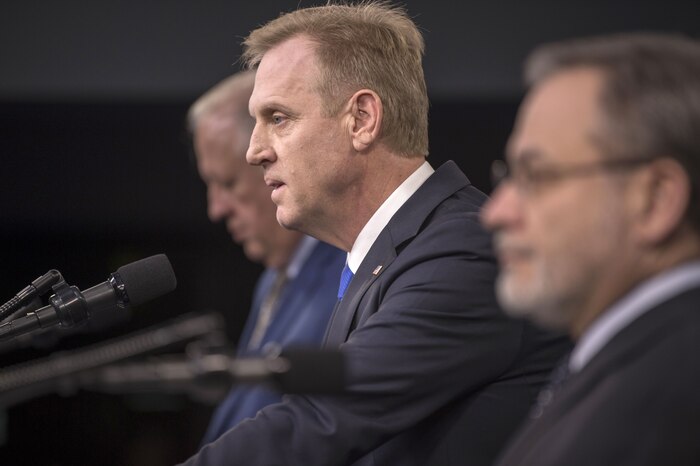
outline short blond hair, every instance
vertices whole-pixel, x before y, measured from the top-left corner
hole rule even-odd
[[[365,88],[372,90],[378,94],[383,104],[384,114],[381,139],[390,149],[404,156],[428,155],[428,99],[422,65],[424,42],[420,31],[403,9],[384,2],[362,2],[354,5],[331,4],[324,6],[307,8],[284,14],[250,33],[244,42],[243,60],[248,68],[255,68],[270,49],[293,37],[303,35],[314,41],[317,62],[320,70],[316,90],[325,101],[323,111],[328,116],[337,114],[346,100],[356,91]]]

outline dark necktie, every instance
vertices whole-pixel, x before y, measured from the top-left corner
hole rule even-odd
[[[257,349],[260,345],[267,330],[272,320],[273,314],[277,307],[277,303],[287,281],[287,276],[285,271],[279,271],[264,300],[261,305],[256,324],[248,344],[248,349],[253,350]]]
[[[529,414],[530,418],[535,419],[541,417],[544,411],[553,401],[555,397],[566,381],[570,374],[569,367],[569,353],[563,357],[551,373],[549,381],[539,393],[537,397],[536,401]]]
[[[341,274],[338,292],[338,299],[341,300],[346,290],[354,275],[346,263],[343,270]]]

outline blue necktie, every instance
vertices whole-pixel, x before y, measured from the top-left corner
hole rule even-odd
[[[343,270],[341,274],[339,287],[338,292],[338,299],[341,300],[345,292],[354,275],[346,263]]]

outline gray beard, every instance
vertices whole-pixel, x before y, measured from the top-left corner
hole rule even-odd
[[[512,317],[527,319],[542,327],[553,330],[564,331],[569,329],[575,313],[574,299],[555,295],[547,285],[541,274],[538,275],[536,282],[525,288],[516,289],[511,280],[507,278],[506,273],[502,272],[496,282],[496,292],[499,303],[507,314]]]

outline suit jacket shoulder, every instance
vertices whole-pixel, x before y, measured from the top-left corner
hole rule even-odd
[[[260,304],[267,290],[274,280],[275,272],[269,269],[261,276],[251,312],[239,342],[238,355],[259,354],[268,345],[275,345],[283,348],[296,347],[319,347],[337,299],[335,291],[346,256],[345,252],[322,242],[318,242],[302,266],[297,276],[286,285],[279,299],[279,305],[261,342],[261,350],[251,351],[247,346],[256,323]],[[259,410],[270,404],[281,401],[282,394],[264,386],[234,386],[223,401],[217,407],[203,440],[203,444],[209,443],[244,419],[254,417]]]
[[[534,465],[543,466],[561,464],[574,465],[652,465],[667,464],[677,466],[700,464],[700,445],[697,441],[700,430],[700,371],[696,356],[700,353],[700,287],[681,294],[647,312],[614,337],[579,373],[572,376],[542,417],[527,427],[504,454],[501,465]]]

